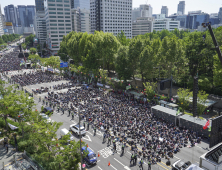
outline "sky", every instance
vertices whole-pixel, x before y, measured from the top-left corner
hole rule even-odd
[[[202,12],[211,13],[217,13],[219,12],[219,8],[222,7],[222,1],[220,0],[185,0],[185,12],[187,15],[188,11],[191,11],[202,10]],[[133,7],[139,7],[140,4],[150,4],[153,8],[153,14],[159,14],[161,11],[161,7],[163,6],[167,6],[169,10],[169,15],[177,12],[177,6],[179,2],[179,0],[133,0]],[[18,5],[35,5],[35,0],[0,0],[0,4],[2,9],[2,13],[4,13],[4,12],[3,8],[8,5],[13,4],[17,6]]]

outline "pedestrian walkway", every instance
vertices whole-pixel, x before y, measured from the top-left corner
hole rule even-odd
[[[0,169],[4,168],[3,167],[3,163],[4,161],[4,166],[5,168],[11,166],[9,165],[13,164],[14,159],[14,155],[16,160],[21,160],[22,158],[22,152],[15,152],[15,148],[11,145],[9,145],[8,150],[8,154],[6,148],[2,145],[0,145]]]

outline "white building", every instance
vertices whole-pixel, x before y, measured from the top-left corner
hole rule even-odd
[[[48,46],[48,48],[51,54],[53,55],[57,54],[57,53],[59,49],[60,43],[62,40],[64,35],[66,35],[72,31],[71,12],[71,4],[70,0],[45,0],[44,3],[45,14],[47,33],[47,40],[46,42]]]
[[[154,19],[151,17],[139,17],[141,18],[137,18],[137,20],[132,22],[132,37],[134,37],[138,35],[144,35],[144,34],[152,32],[152,23]]]
[[[90,14],[90,10],[86,9],[80,9],[79,7],[76,9],[77,8],[71,9],[72,15],[72,30],[78,32],[84,32],[91,33],[91,29]]]
[[[127,38],[131,38],[132,36],[132,0],[90,0],[90,7],[91,27],[91,33],[94,33],[94,31],[112,32],[115,36],[122,31],[124,32]]]
[[[164,13],[163,15],[159,14],[158,16],[157,14],[157,19],[154,20],[152,25],[153,25],[152,31],[153,30],[157,31],[161,31],[165,29],[166,29],[170,31],[172,31],[176,28],[179,29],[180,25],[180,21],[176,21],[175,19],[171,18],[164,18]]]
[[[1,8],[1,4],[0,7],[0,36],[4,35],[3,26],[3,22]]]
[[[139,5],[141,6],[138,8],[134,8],[132,11],[132,21],[135,21],[137,18],[142,17],[152,17],[152,7],[150,5],[146,5],[147,4],[143,5]]]
[[[36,28],[36,36],[39,40],[39,43],[42,44],[46,41],[47,37],[47,31],[46,27],[45,12],[43,11],[37,11],[36,14],[35,22]]]

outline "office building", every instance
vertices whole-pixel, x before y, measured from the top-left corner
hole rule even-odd
[[[60,43],[62,40],[64,35],[66,35],[72,31],[71,12],[71,4],[70,0],[45,0],[44,3],[45,17],[46,21],[47,37],[46,44],[47,42],[49,52],[53,55],[56,55],[59,49]]]
[[[80,9],[79,7],[76,9],[77,8],[71,9],[72,13],[72,30],[78,32],[84,32],[91,33],[91,28],[90,24],[91,26],[90,17],[90,10],[84,9]]]
[[[0,6],[0,36],[4,35],[3,25],[4,23],[3,22],[1,8],[1,4]]]
[[[2,14],[1,18],[2,17],[3,30],[4,28],[5,30],[5,15]]]
[[[164,14],[161,15],[160,13],[158,16],[157,14],[157,19],[154,20],[152,26],[153,26],[152,30],[158,31],[162,31],[162,30],[166,29],[170,31],[173,31],[175,29],[179,29],[180,27],[180,21],[176,21],[175,19],[168,18],[164,18]]]
[[[16,7],[13,7],[15,6],[11,4],[11,5],[6,6],[4,7],[5,19],[6,22],[12,22],[12,23],[14,27],[18,25],[18,15],[17,15],[18,13]]]
[[[44,0],[35,0],[36,12],[40,11],[44,11]]]
[[[182,15],[185,14],[185,1],[179,1],[178,7],[177,10],[178,14],[180,11]]]
[[[201,13],[201,11],[190,11],[192,12],[188,12],[188,14],[186,22],[186,27],[189,29],[197,29],[199,25],[200,26],[203,23],[209,22],[209,14],[205,13]]]
[[[152,7],[149,5],[140,5],[140,7],[138,8],[134,8],[132,11],[132,21],[134,21],[138,19],[136,18],[143,17],[152,17]]]
[[[40,44],[44,44],[45,40],[46,42],[47,36],[46,21],[45,16],[45,12],[43,11],[36,11],[35,23],[36,27],[36,36],[38,39]]]
[[[187,20],[187,15],[178,15],[175,19],[175,20],[180,21],[180,28],[187,28],[187,24],[186,26]]]
[[[71,0],[71,6],[72,10],[73,8],[77,9],[78,8],[83,9],[90,10],[90,0]]]
[[[168,10],[167,6],[162,6],[161,10],[161,14],[165,14],[165,17],[168,17]]]
[[[132,36],[132,0],[110,0],[105,2],[101,0],[90,0],[90,7],[91,27],[91,33],[94,33],[94,31],[112,32],[115,36],[122,31],[124,32],[127,38],[131,38]]]
[[[211,22],[211,25],[215,25],[220,23],[220,21],[218,17],[218,13],[211,13],[209,17],[209,22]]]
[[[220,24],[222,24],[222,6],[219,10],[218,16]]]
[[[138,35],[144,35],[144,34],[152,32],[152,21],[155,20],[151,17],[139,17],[141,18],[137,18],[137,20],[132,22],[132,37],[134,37]]]

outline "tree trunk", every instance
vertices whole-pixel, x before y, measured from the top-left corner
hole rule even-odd
[[[7,119],[7,115],[4,116],[4,117],[6,125],[6,129],[8,132],[8,126]]]

